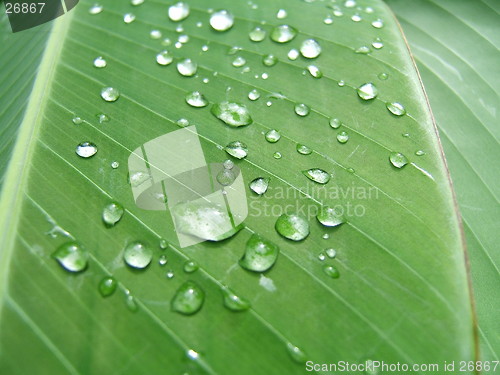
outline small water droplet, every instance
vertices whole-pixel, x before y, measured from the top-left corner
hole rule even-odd
[[[188,93],[185,98],[185,99],[187,103],[188,104],[193,107],[200,108],[207,106],[209,103],[207,99],[198,91],[193,91],[195,92]]]
[[[194,314],[200,310],[203,304],[205,296],[204,292],[195,282],[191,281],[187,281],[179,287],[174,296],[171,303],[172,310],[185,315],[190,315]],[[194,359],[198,357],[198,353],[193,351],[196,355]],[[192,358],[194,356],[189,356]]]
[[[344,2],[344,6],[347,8],[352,8],[356,6],[356,1],[354,0],[347,0]]]
[[[388,102],[387,104],[386,102],[386,107],[393,115],[398,116],[402,116],[406,114],[406,111],[404,107],[401,103],[395,102]]]
[[[269,185],[270,179],[268,178],[259,177],[251,181],[249,185],[250,189],[257,194],[260,195],[264,194],[267,190]]]
[[[345,169],[347,170],[347,172],[351,173],[355,173],[355,172],[354,168],[348,167],[350,168]]]
[[[183,20],[189,16],[190,10],[189,5],[183,2],[179,2],[169,7],[168,11],[168,15],[171,21],[177,22]]]
[[[334,227],[339,225],[345,222],[344,218],[341,212],[337,209],[325,206],[322,206],[317,216],[317,220],[323,225],[329,227]]]
[[[420,156],[426,155],[425,154],[425,152],[423,150],[419,150],[415,152],[415,155]]]
[[[337,83],[339,87],[341,87],[345,86],[345,81],[343,80],[339,80],[341,81],[337,81],[339,82]]]
[[[404,154],[397,152],[391,152],[389,158],[391,164],[397,168],[401,168],[408,164],[408,160]]]
[[[95,155],[98,151],[97,147],[94,143],[90,142],[81,142],[76,148],[76,154],[81,157],[84,158],[89,158]]]
[[[99,4],[95,3],[97,4],[95,4],[89,8],[89,12],[91,15],[95,15],[101,13],[103,10],[103,6]]]
[[[288,59],[293,61],[297,59],[298,58],[300,53],[299,52],[297,49],[291,49],[288,53],[287,55]]]
[[[372,45],[375,49],[379,49],[383,48],[384,45],[381,39],[382,38],[377,37],[372,43]]]
[[[126,290],[125,293],[125,303],[128,310],[132,312],[137,312],[139,308],[139,306],[134,296],[131,295],[129,290]]]
[[[102,297],[106,297],[110,296],[116,291],[118,284],[118,283],[115,278],[108,276],[109,277],[105,277],[99,282],[98,289]]]
[[[378,20],[374,20],[371,24],[373,27],[379,29],[383,27],[384,25],[383,21],[380,19],[376,19]]]
[[[357,13],[355,14],[351,17],[351,20],[355,22],[359,22],[362,21],[362,17]]]
[[[183,127],[189,126],[189,122],[188,120],[184,118],[181,118],[177,120],[176,123],[178,126]]]
[[[98,113],[97,117],[100,124],[107,122],[109,122],[110,119],[109,118],[106,114],[101,114],[103,113],[99,114]]]
[[[389,76],[387,73],[380,73],[379,75],[378,73],[378,78],[381,80],[387,80]]]
[[[309,224],[306,218],[300,215],[294,214],[282,214],[277,220],[275,226],[276,231],[281,235],[286,238],[295,241],[300,241],[306,238],[310,234]]]
[[[119,162],[115,161],[114,161],[110,164],[112,168],[113,169],[117,169],[119,166],[120,165]]]
[[[198,263],[192,260],[187,260],[184,264],[183,268],[184,272],[188,273],[192,273],[198,270],[199,268],[199,267]]]
[[[250,302],[246,299],[238,296],[230,289],[224,286],[222,289],[224,305],[227,308],[232,311],[238,312],[248,310],[251,306]]]
[[[242,142],[238,141],[234,141],[226,145],[225,150],[228,154],[238,159],[240,159],[245,158],[248,154],[248,147]]]
[[[277,57],[275,55],[271,54],[268,54],[263,56],[263,61],[262,59],[263,65],[270,67],[276,65],[276,64],[278,61]]]
[[[264,272],[271,268],[276,262],[279,252],[279,248],[272,242],[256,234],[252,234],[246,245],[244,254],[239,263],[242,268],[256,272]]]
[[[110,87],[106,87],[101,90],[101,95],[102,99],[108,102],[115,102],[120,97],[120,93],[116,88]]]
[[[333,20],[331,16],[329,15],[325,17],[323,21],[325,25],[326,24],[329,25],[333,23]]]
[[[296,114],[302,117],[307,116],[310,112],[310,108],[306,105],[302,103],[296,103],[294,109]]]
[[[283,19],[287,17],[287,13],[285,9],[279,9],[276,15],[276,18],[279,19]]]
[[[366,83],[362,85],[357,89],[357,93],[360,98],[364,100],[370,100],[375,98],[378,94],[378,90],[374,84],[372,83]]]
[[[188,41],[189,43],[189,36],[184,34],[178,37],[178,41],[183,44],[187,43]]]
[[[327,248],[326,250],[325,248],[325,252],[328,257],[332,259],[335,258],[337,253],[335,249],[331,248]]]
[[[312,153],[312,149],[305,145],[300,143],[296,145],[296,151],[300,154],[305,155],[309,155]]]
[[[300,47],[300,53],[305,57],[311,59],[315,58],[319,56],[321,52],[321,47],[317,41],[313,39],[305,39],[307,40],[303,41]]]
[[[224,169],[218,173],[216,178],[219,183],[224,186],[228,186],[232,184],[233,183],[235,179],[235,175],[232,171],[227,169]]]
[[[339,133],[338,133],[336,138],[339,143],[344,144],[349,140],[349,136],[347,132],[343,131]]]
[[[166,272],[166,278],[168,279],[172,279],[175,275],[173,271],[171,270],[170,270]]]
[[[151,177],[149,174],[141,171],[136,171],[138,172],[130,172],[129,177],[129,182],[132,187],[137,187],[141,185],[145,182],[149,180]]]
[[[211,109],[211,113],[216,117],[221,120],[229,126],[236,127],[248,125],[252,123],[252,119],[248,110],[245,106],[237,103],[224,101],[226,102],[217,103],[213,105]]]
[[[246,59],[240,56],[238,56],[232,61],[232,65],[235,67],[241,67],[246,64]]]
[[[123,207],[120,203],[116,202],[111,202],[104,207],[102,214],[102,218],[104,222],[108,227],[112,227],[113,226],[120,221],[123,216],[124,212],[124,208]]]
[[[266,36],[266,31],[259,27],[255,27],[251,32],[250,30],[249,36],[250,40],[254,42],[260,42],[264,40]]]
[[[135,268],[142,269],[148,266],[152,260],[153,255],[153,251],[147,246],[144,243],[137,241],[129,243],[125,248],[123,255],[125,261],[128,266]]]
[[[255,89],[252,89],[248,94],[248,98],[253,101],[258,100],[260,97],[261,96],[259,92]]]
[[[336,17],[340,17],[343,16],[344,13],[339,9],[334,9],[333,11],[333,15]]]
[[[278,43],[284,43],[289,42],[295,38],[297,34],[297,30],[293,27],[288,25],[281,25],[274,27],[270,35],[271,40]]]
[[[371,7],[366,7],[365,10],[365,12],[369,14],[374,13],[374,9]]]
[[[327,233],[326,233],[322,235],[322,239],[326,240],[330,238],[329,234]]]
[[[76,242],[68,242],[61,245],[52,253],[52,257],[56,259],[62,267],[68,271],[73,272],[80,272],[87,268],[88,263],[89,255],[87,250],[80,244]]]
[[[302,172],[306,177],[315,182],[321,184],[325,184],[329,182],[331,177],[330,174],[323,170],[318,168],[314,168],[307,170],[303,170]]]
[[[158,262],[160,266],[163,266],[167,264],[168,263],[168,259],[166,255],[165,254],[161,254],[163,255],[160,255]]]
[[[330,126],[335,129],[336,129],[343,125],[342,121],[337,118],[331,118],[329,121]]]
[[[273,104],[272,101],[267,101],[266,104],[267,107],[273,106],[271,105]]]
[[[184,59],[177,63],[177,69],[179,73],[183,76],[190,77],[196,74],[198,66],[197,63],[188,58],[189,59]]]
[[[170,46],[172,43],[170,39],[168,38],[166,38],[160,43],[164,46]]]
[[[103,68],[107,66],[107,63],[105,59],[101,56],[95,58],[94,63],[93,61],[94,67],[99,68]]]
[[[308,65],[307,68],[308,72],[315,78],[320,78],[324,75],[323,74],[319,68],[317,66],[313,65]]]
[[[365,46],[362,46],[358,48],[355,51],[355,53],[360,54],[367,54],[371,52],[371,49],[369,47]]]
[[[271,129],[265,134],[265,138],[268,142],[273,143],[275,143],[279,141],[281,137],[280,133],[276,130],[275,129]]]
[[[205,52],[209,50],[209,47],[207,45],[203,45],[201,48],[202,51]]]
[[[338,278],[339,278],[340,275],[338,269],[333,266],[329,265],[325,265],[323,269],[324,273],[328,276],[335,279]]]
[[[304,351],[291,343],[287,343],[287,350],[292,359],[296,362],[301,364],[306,363],[307,357]]]
[[[131,0],[131,5],[136,6],[142,5],[143,4],[145,0]]]
[[[127,24],[129,24],[133,22],[136,18],[136,16],[132,13],[126,13],[123,18],[124,22]]]
[[[164,239],[160,239],[159,243],[159,247],[163,250],[167,249],[168,247],[168,241]]]
[[[318,260],[323,261],[327,258],[326,257],[324,253],[322,251],[318,256]]]
[[[282,158],[282,154],[279,152],[274,152],[273,157],[276,159],[280,159]]]
[[[408,133],[403,133],[402,136],[406,138],[409,138],[410,136],[410,134]]]
[[[225,31],[229,29],[233,26],[234,22],[234,16],[226,10],[220,10],[220,11],[213,13],[210,17],[210,24],[214,30],[219,31]]]
[[[165,66],[171,64],[173,60],[173,56],[169,51],[165,50],[163,51],[162,51],[156,55],[156,60],[159,65]]]
[[[82,117],[75,116],[72,120],[72,122],[76,125],[78,125],[84,122],[83,121],[81,118]]]

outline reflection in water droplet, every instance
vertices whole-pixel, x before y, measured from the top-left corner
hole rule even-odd
[[[396,116],[402,116],[406,114],[406,111],[404,107],[401,103],[395,102],[388,103],[390,102],[386,103],[386,107],[390,112]]]
[[[266,31],[259,27],[256,27],[256,28],[251,31],[250,30],[249,36],[250,40],[254,42],[260,42],[265,39],[266,35]]]
[[[294,109],[296,114],[303,117],[308,115],[310,112],[310,108],[306,105],[302,103],[296,103]]]
[[[339,278],[340,275],[338,270],[334,266],[326,265],[323,269],[324,273],[328,276],[332,278]]]
[[[80,272],[86,269],[88,264],[89,254],[87,250],[80,244],[76,242],[69,242],[59,246],[52,254],[52,257],[56,259],[62,267],[68,271],[73,272]]]
[[[152,260],[153,252],[154,251],[141,242],[138,241],[129,243],[125,248],[123,255],[125,261],[128,266],[135,268],[142,269],[148,266]]]
[[[249,185],[250,189],[257,194],[260,195],[264,194],[267,190],[269,185],[270,179],[268,178],[259,177],[251,181]]]
[[[297,30],[295,28],[288,25],[281,25],[274,27],[271,33],[270,37],[274,42],[283,43],[289,42],[295,38],[297,34]]]
[[[189,5],[183,2],[179,2],[169,7],[168,12],[169,19],[175,22],[181,21],[182,20],[188,17],[190,12]]]
[[[107,66],[107,63],[105,59],[101,56],[100,56],[96,58],[93,63],[95,68],[103,68]]]
[[[225,31],[229,29],[233,26],[234,22],[234,16],[226,10],[222,10],[212,14],[210,17],[210,24],[214,30],[219,31]]]
[[[245,106],[237,103],[231,102],[225,102],[217,103],[213,105],[211,109],[211,113],[219,119],[228,125],[233,127],[237,127],[251,124],[253,120],[252,119],[248,110]]]
[[[279,141],[281,137],[280,133],[276,130],[275,129],[271,129],[265,134],[265,138],[268,142],[273,143],[275,143]]]
[[[181,61],[177,63],[177,69],[179,73],[183,76],[190,77],[196,74],[198,66],[195,62],[188,58]]]
[[[179,287],[171,302],[172,310],[185,315],[192,315],[200,310],[204,302],[205,294],[201,288],[193,281],[187,281]]]
[[[256,272],[264,272],[271,268],[276,262],[279,252],[279,248],[272,242],[256,234],[253,234],[248,241],[245,248],[245,252],[239,263],[242,268]]]
[[[315,182],[321,184],[325,184],[329,182],[331,177],[330,174],[323,170],[318,168],[313,168],[311,169],[302,171],[302,172],[306,177]]]
[[[408,159],[402,153],[396,152],[391,152],[389,159],[391,163],[391,164],[397,168],[401,168],[408,164]]]
[[[112,102],[116,101],[119,97],[120,95],[119,91],[115,88],[111,87],[106,87],[101,90],[101,98],[108,102]]]
[[[247,145],[242,142],[238,141],[234,141],[225,146],[225,150],[228,154],[238,159],[240,159],[245,158],[248,154],[248,149]]]
[[[342,144],[344,144],[349,140],[349,136],[347,132],[343,131],[338,134],[337,135],[337,141]]]
[[[122,205],[120,203],[116,202],[111,202],[104,207],[102,215],[102,218],[104,222],[108,227],[112,227],[113,226],[120,221],[124,213],[124,209]]]
[[[300,53],[305,57],[310,59],[315,58],[319,56],[321,52],[321,48],[319,44],[316,40],[312,39],[305,39],[307,40],[303,41],[300,47]]]
[[[317,216],[317,220],[323,225],[329,227],[334,227],[339,225],[345,222],[342,213],[337,209],[325,206],[322,206]]]
[[[224,306],[232,311],[238,312],[248,310],[251,306],[250,302],[247,299],[237,296],[233,291],[226,287],[222,288]]]
[[[195,92],[188,93],[185,98],[186,102],[191,106],[193,107],[200,108],[207,106],[209,103],[207,99],[198,91],[193,91]]]
[[[99,282],[98,289],[100,293],[103,297],[107,297],[112,295],[116,290],[118,285],[118,282],[113,277],[109,277],[109,276],[104,278]]]
[[[275,226],[276,231],[281,235],[286,238],[295,241],[300,241],[306,238],[310,234],[309,224],[306,218],[300,215],[294,214],[282,214],[277,220]]]
[[[95,155],[98,151],[97,147],[94,143],[90,142],[83,142],[78,145],[77,146],[75,151],[77,155],[83,158],[89,158]]]
[[[302,364],[306,362],[307,358],[306,354],[300,348],[296,346],[291,343],[287,343],[287,350],[293,360],[298,363]]]
[[[262,60],[264,65],[270,67],[276,65],[276,64],[278,61],[278,59],[272,54],[268,54],[263,56],[263,60]]]
[[[366,83],[362,85],[357,89],[357,93],[360,98],[364,100],[370,100],[375,98],[378,94],[378,90],[374,84],[370,83]]]

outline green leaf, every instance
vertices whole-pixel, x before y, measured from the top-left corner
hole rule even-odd
[[[168,3],[150,0],[139,6],[108,0],[100,14],[88,14],[92,2],[82,1],[75,9],[55,22],[28,103],[5,178],[0,203],[0,299],[0,368],[11,374],[39,373],[64,374],[142,373],[147,374],[304,374],[304,360],[320,363],[379,361],[414,364],[475,360],[474,323],[458,216],[442,153],[425,96],[402,35],[388,7],[381,1],[359,1],[362,11],[347,6],[331,9],[321,2],[255,1],[251,4],[226,0],[190,1],[190,15],[180,25],[167,19]],[[147,149],[143,145],[188,124],[195,124],[206,163],[221,163],[228,158],[223,146],[238,140],[248,146],[248,156],[233,161],[244,181],[249,206],[244,229],[222,241],[204,242],[181,248],[170,212],[144,209],[150,201],[135,201],[136,185],[151,183],[126,168],[133,150]],[[242,269],[238,264],[253,233],[280,248],[276,262],[264,275]],[[87,270],[71,274],[50,256],[63,243],[77,241],[90,253]],[[253,122],[241,127],[230,127],[209,112],[212,105],[224,102],[244,104]],[[191,317],[173,310],[170,302],[183,285],[199,285],[204,304]],[[291,241],[275,231],[276,220],[284,213],[308,218],[310,235],[301,241]],[[153,251],[153,262],[144,270],[130,268],[123,262],[123,248],[134,241]],[[234,16],[234,26],[222,33],[210,28],[208,8],[229,10]],[[290,48],[298,49],[306,39],[316,39],[322,50],[318,58],[287,58]],[[299,31],[291,42],[279,44],[269,39],[275,25],[289,24]],[[334,227],[324,226],[315,218],[323,205],[336,210],[346,222]],[[102,222],[103,209],[115,201],[124,206],[125,214],[113,227]],[[194,161],[194,151],[172,147],[163,150],[168,159]],[[176,64],[186,58],[197,64],[197,75],[188,77],[177,72]],[[250,301],[250,309],[237,312],[223,305],[229,287],[233,301]],[[198,90],[211,104],[197,109],[186,103],[186,95]],[[79,157],[74,151],[81,142],[93,142],[99,151],[90,158]],[[116,291],[104,299],[99,285],[110,275],[119,282]],[[333,176],[324,185],[308,178],[300,171],[321,170]],[[269,179],[267,191],[260,196],[251,191],[248,184],[258,178]],[[175,58],[170,65],[157,64],[156,55],[166,48]],[[251,41],[248,34],[258,26],[268,34],[262,42]],[[278,142],[266,142],[265,133],[274,128],[282,135]],[[261,61],[268,54],[276,55],[278,63],[269,67]],[[149,169],[171,175],[152,160],[145,161]],[[93,67],[93,60],[102,55],[108,64],[103,68]],[[113,102],[102,100],[110,97],[110,86],[122,94]],[[378,37],[385,46],[363,53]],[[176,49],[179,35],[188,35],[189,41]],[[127,25],[122,18],[131,11],[137,18]],[[298,153],[297,144],[308,146],[312,153]],[[325,258],[322,251],[334,248],[337,256]],[[189,259],[198,263],[199,270],[183,266]],[[288,11],[285,19],[275,18],[280,7]],[[248,93],[256,88],[261,98],[249,100]],[[160,30],[162,39],[150,38],[151,30]],[[307,56],[314,56],[314,43],[308,42]],[[229,218],[233,228],[240,218],[233,213]],[[407,114],[395,115],[401,108],[393,102],[402,104]],[[332,24],[322,21],[334,12]],[[231,200],[231,189],[227,189],[226,204]]]
[[[476,301],[481,345],[481,356],[483,360],[499,360],[500,336],[497,313],[500,309],[497,286],[500,280],[500,252],[498,246],[500,239],[498,231],[500,214],[499,195],[500,178],[499,115],[500,102],[498,89],[500,72],[498,61],[500,9],[497,1],[405,1],[389,0],[389,4],[395,11],[407,35],[430,100],[437,123],[460,207],[471,265],[474,295]]]

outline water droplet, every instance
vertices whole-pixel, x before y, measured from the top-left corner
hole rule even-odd
[[[108,102],[112,102],[116,101],[119,97],[120,95],[119,91],[115,88],[111,87],[106,87],[101,90],[101,98]]]
[[[352,8],[356,6],[356,1],[354,0],[348,0],[344,2],[344,6],[347,8]]]
[[[248,241],[245,248],[245,252],[239,263],[242,268],[256,272],[264,272],[271,268],[275,263],[279,253],[279,248],[273,243],[268,240],[263,238],[257,234],[253,234]]]
[[[251,306],[250,302],[247,299],[237,296],[233,291],[226,287],[222,288],[224,306],[230,310],[236,312],[248,310]]]
[[[336,137],[338,142],[342,144],[344,144],[349,140],[349,136],[347,132],[343,131],[339,133],[338,133]]]
[[[386,107],[390,112],[396,116],[402,116],[406,114],[406,111],[404,107],[401,103],[395,102],[386,103]]]
[[[355,14],[351,17],[351,20],[355,22],[359,22],[362,21],[362,17],[358,14],[357,13]]]
[[[87,251],[83,246],[76,242],[68,242],[60,246],[52,253],[52,257],[56,259],[62,267],[68,271],[73,272],[81,272],[87,267],[89,255]]]
[[[333,15],[336,17],[340,17],[343,16],[344,13],[339,9],[334,9],[333,11]]]
[[[262,60],[264,65],[270,67],[276,65],[276,64],[278,61],[277,57],[275,55],[271,54],[268,54],[263,56],[263,60]]]
[[[169,7],[168,11],[168,15],[171,21],[177,22],[183,20],[188,17],[190,12],[189,5],[183,2],[179,2]]]
[[[166,255],[165,254],[161,254],[163,255],[160,255],[158,262],[160,266],[163,266],[167,264],[168,263],[168,259]]]
[[[149,174],[141,171],[136,171],[138,172],[131,172],[129,175],[129,182],[132,187],[137,187],[139,186],[150,179],[151,177]]]
[[[226,10],[222,10],[212,14],[210,17],[210,24],[214,30],[219,31],[225,31],[229,29],[233,26],[234,22],[234,16]]]
[[[276,15],[276,18],[281,19],[283,19],[287,17],[287,13],[285,9],[279,9]]]
[[[334,227],[339,225],[345,222],[344,218],[341,212],[337,209],[325,206],[322,206],[317,216],[317,220],[323,225],[329,227]]]
[[[281,25],[274,27],[271,33],[270,37],[274,42],[283,43],[289,42],[295,38],[297,34],[297,30],[295,28],[288,25]]]
[[[389,76],[387,73],[380,73],[379,75],[378,73],[378,78],[381,80],[387,80]]]
[[[229,169],[224,169],[218,173],[216,178],[219,183],[224,186],[228,186],[232,184],[236,178],[234,173]]]
[[[250,40],[254,42],[260,42],[264,40],[266,36],[266,31],[259,27],[255,27],[251,32],[250,30],[249,36]]]
[[[312,153],[312,149],[305,145],[299,143],[299,144],[296,145],[296,151],[300,154],[305,155],[309,155]]]
[[[108,116],[105,114],[101,114],[103,113],[99,114],[98,113],[97,117],[100,124],[105,123],[103,122],[108,122],[110,120]]]
[[[415,155],[420,156],[426,155],[425,154],[425,152],[423,150],[419,150],[415,152]]]
[[[153,251],[143,243],[138,241],[129,243],[125,248],[123,255],[125,261],[128,266],[135,268],[142,269],[148,266],[152,260],[153,255]]]
[[[83,121],[80,117],[76,116],[72,119],[72,122],[76,125],[78,125],[82,123]]]
[[[205,52],[209,50],[209,47],[207,45],[203,45],[201,48],[203,52]]]
[[[325,252],[328,257],[332,259],[335,258],[337,253],[335,249],[331,248],[327,248],[326,250],[325,248]]]
[[[270,179],[268,178],[259,177],[251,181],[249,185],[250,189],[257,194],[260,195],[264,194],[267,190],[269,185]]]
[[[132,312],[137,312],[139,308],[139,306],[134,296],[131,295],[129,290],[126,290],[125,293],[125,303],[128,310]]]
[[[94,143],[90,142],[81,142],[76,148],[76,154],[81,157],[84,158],[89,158],[95,155],[98,151],[97,147]]]
[[[280,159],[282,158],[282,154],[279,152],[275,152],[273,155],[274,158],[276,159]]]
[[[333,266],[329,265],[325,265],[323,269],[324,273],[328,276],[335,279],[338,278],[339,278],[340,275],[338,269]]]
[[[267,107],[273,106],[271,105],[273,104],[272,101],[267,101],[266,104]]]
[[[105,277],[99,282],[98,289],[100,293],[103,297],[107,297],[112,295],[116,290],[118,285],[118,282],[112,277],[107,276],[109,277]]]
[[[119,162],[115,161],[114,161],[110,164],[113,169],[117,169],[119,166],[120,165]]]
[[[345,81],[343,80],[339,80],[341,81],[337,81],[339,82],[337,83],[339,87],[341,87],[345,86]]]
[[[225,150],[228,154],[238,159],[240,159],[245,158],[248,154],[248,147],[242,142],[238,141],[234,141],[226,145]]]
[[[166,272],[166,275],[167,279],[172,279],[175,275],[173,271],[171,270],[170,270]]]
[[[320,78],[324,75],[323,74],[319,68],[317,66],[313,65],[308,65],[307,68],[308,72],[315,78]]]
[[[191,106],[193,107],[200,108],[207,106],[209,103],[207,99],[198,91],[193,91],[195,92],[188,93],[185,98],[186,102]]]
[[[294,109],[296,114],[303,117],[308,115],[310,112],[310,108],[306,105],[302,103],[296,103]]]
[[[287,343],[287,350],[291,357],[295,362],[300,363],[302,364],[306,362],[307,358],[306,354],[300,348],[296,346],[291,343]]]
[[[90,7],[89,12],[91,15],[95,15],[101,13],[103,10],[103,6],[97,3]]]
[[[237,103],[225,101],[217,104],[214,104],[211,109],[211,113],[216,117],[221,120],[229,126],[236,127],[248,125],[252,123],[252,119],[248,110],[245,106]]]
[[[322,235],[322,238],[325,240],[329,239],[330,237],[328,233],[326,233]]]
[[[378,94],[378,90],[374,84],[370,83],[366,83],[362,85],[357,89],[357,93],[360,98],[364,100],[370,100],[375,98]]]
[[[358,48],[355,51],[355,53],[360,54],[367,54],[371,52],[371,49],[369,47],[365,46],[362,46]]]
[[[316,40],[312,39],[308,39],[304,41],[303,41],[300,48],[300,53],[305,57],[310,59],[315,58],[319,56],[321,52],[321,48],[319,44]]]
[[[295,241],[300,241],[306,238],[310,234],[309,224],[306,218],[302,216],[295,214],[283,214],[276,220],[275,228],[279,234],[288,239]]]
[[[322,251],[318,256],[318,260],[323,261],[327,258],[326,257],[324,253]]]
[[[112,227],[113,226],[120,221],[124,213],[124,209],[122,205],[120,203],[116,202],[111,202],[104,207],[102,214],[102,218],[104,222],[108,227]]]
[[[199,353],[192,349],[189,349],[186,353],[187,357],[191,360],[197,360],[199,357]]]
[[[393,166],[394,166],[397,168],[401,168],[408,164],[408,160],[404,154],[397,152],[391,152],[390,155],[389,159]]]
[[[156,55],[156,60],[159,65],[165,66],[171,64],[173,60],[173,56],[169,51],[165,50],[163,51],[162,51]]]
[[[187,77],[190,77],[196,74],[198,66],[195,62],[188,58],[181,61],[177,63],[177,69],[180,74]]]
[[[323,21],[325,25],[326,24],[329,25],[333,23],[333,21],[332,17],[328,15],[328,16],[325,17]]]
[[[252,89],[248,94],[248,98],[253,101],[258,100],[260,97],[261,96],[259,92],[255,89]]]
[[[377,37],[372,43],[372,46],[376,49],[381,49],[384,45],[381,39]]]
[[[233,168],[234,166],[234,162],[232,160],[228,159],[223,162],[223,166],[224,168],[229,170]]]
[[[145,0],[131,0],[131,5],[136,6],[138,6],[144,3]]]
[[[198,270],[199,269],[199,265],[195,261],[191,260],[187,260],[184,264],[183,268],[184,272],[188,273],[192,273]]]
[[[127,24],[129,24],[133,22],[136,18],[136,16],[134,14],[130,13],[126,13],[123,18],[124,22]]]
[[[299,51],[296,49],[291,49],[288,53],[287,55],[288,59],[292,60],[292,61],[296,60],[299,56]]]
[[[315,182],[321,184],[325,184],[329,182],[331,177],[330,174],[323,170],[318,168],[313,168],[311,169],[302,171],[302,172],[306,177]]]
[[[204,302],[205,294],[201,288],[195,283],[191,281],[187,281],[179,287],[174,296],[171,304],[172,310],[185,315],[192,315],[200,310]],[[196,352],[196,357],[198,356]]]
[[[240,56],[238,56],[232,61],[232,65],[235,67],[241,67],[246,64],[246,59]]]
[[[383,27],[384,25],[382,20],[380,19],[378,19],[374,21],[371,24],[373,27],[379,29]]]
[[[163,250],[167,249],[168,247],[168,241],[164,239],[160,239],[159,243],[159,247]]]
[[[107,66],[107,63],[105,59],[101,56],[100,56],[96,58],[93,63],[95,68],[103,68]]]
[[[188,120],[184,118],[181,118],[177,120],[176,123],[178,126],[183,127],[189,126],[189,122]]]
[[[280,133],[277,130],[273,129],[271,130],[270,130],[265,134],[265,138],[268,142],[273,143],[275,143],[279,141],[281,137]]]
[[[409,138],[410,136],[410,134],[408,133],[403,133],[402,136],[406,138]]]
[[[330,126],[335,129],[339,128],[342,124],[343,125],[342,121],[337,118],[333,118],[329,120],[329,122]]]
[[[172,43],[170,39],[168,38],[166,38],[160,43],[164,46],[170,46]]]

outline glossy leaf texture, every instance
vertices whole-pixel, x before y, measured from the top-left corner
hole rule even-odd
[[[251,374],[307,374],[304,363],[361,362],[370,359],[394,363],[441,363],[445,360],[471,360],[475,359],[474,322],[458,216],[442,153],[424,93],[403,38],[389,9],[382,1],[358,1],[327,7],[321,2],[192,0],[188,17],[178,23],[168,19],[168,2],[153,0],[138,4],[102,0],[102,12],[89,12],[94,2],[84,1],[54,24],[18,135],[1,196],[0,369],[13,374],[35,373],[41,367],[54,374],[128,373]],[[170,212],[139,209],[133,198],[127,161],[131,151],[188,123],[196,126],[207,163],[223,163],[232,151],[245,150],[246,156],[231,158],[245,181],[249,212],[242,230],[229,233],[227,239],[180,248]],[[248,246],[260,246],[247,261],[265,263],[265,273],[244,269],[238,263]],[[327,205],[336,214],[323,225],[314,216]],[[227,13],[216,13],[223,18],[210,24],[211,12],[226,10],[235,17],[233,27],[227,28]],[[103,209],[115,202],[124,208],[123,216],[108,212],[103,223]],[[77,272],[68,272],[50,255],[68,241],[57,259]],[[269,142],[264,135],[274,129],[281,135],[277,142]],[[249,110],[226,116],[224,110],[242,105]],[[258,26],[267,33],[262,42],[251,36]],[[64,261],[70,250],[79,256],[78,263]],[[278,258],[272,267],[261,257],[270,254]],[[284,40],[298,32],[290,42],[278,43],[269,38]],[[194,234],[197,226],[185,225]],[[258,243],[248,240],[257,233]],[[293,49],[303,51],[296,59]]]
[[[499,94],[500,68],[498,63],[500,42],[499,34],[500,8],[498,2],[485,0],[476,2],[460,1],[403,1],[391,0],[387,2],[395,12],[407,36],[425,86],[436,119],[462,216],[471,268],[475,300],[477,307],[481,345],[481,356],[483,360],[500,360],[500,327],[498,319],[500,304],[498,289],[500,282],[500,253],[498,244],[500,240],[498,229],[500,222],[499,186],[500,166]]]

